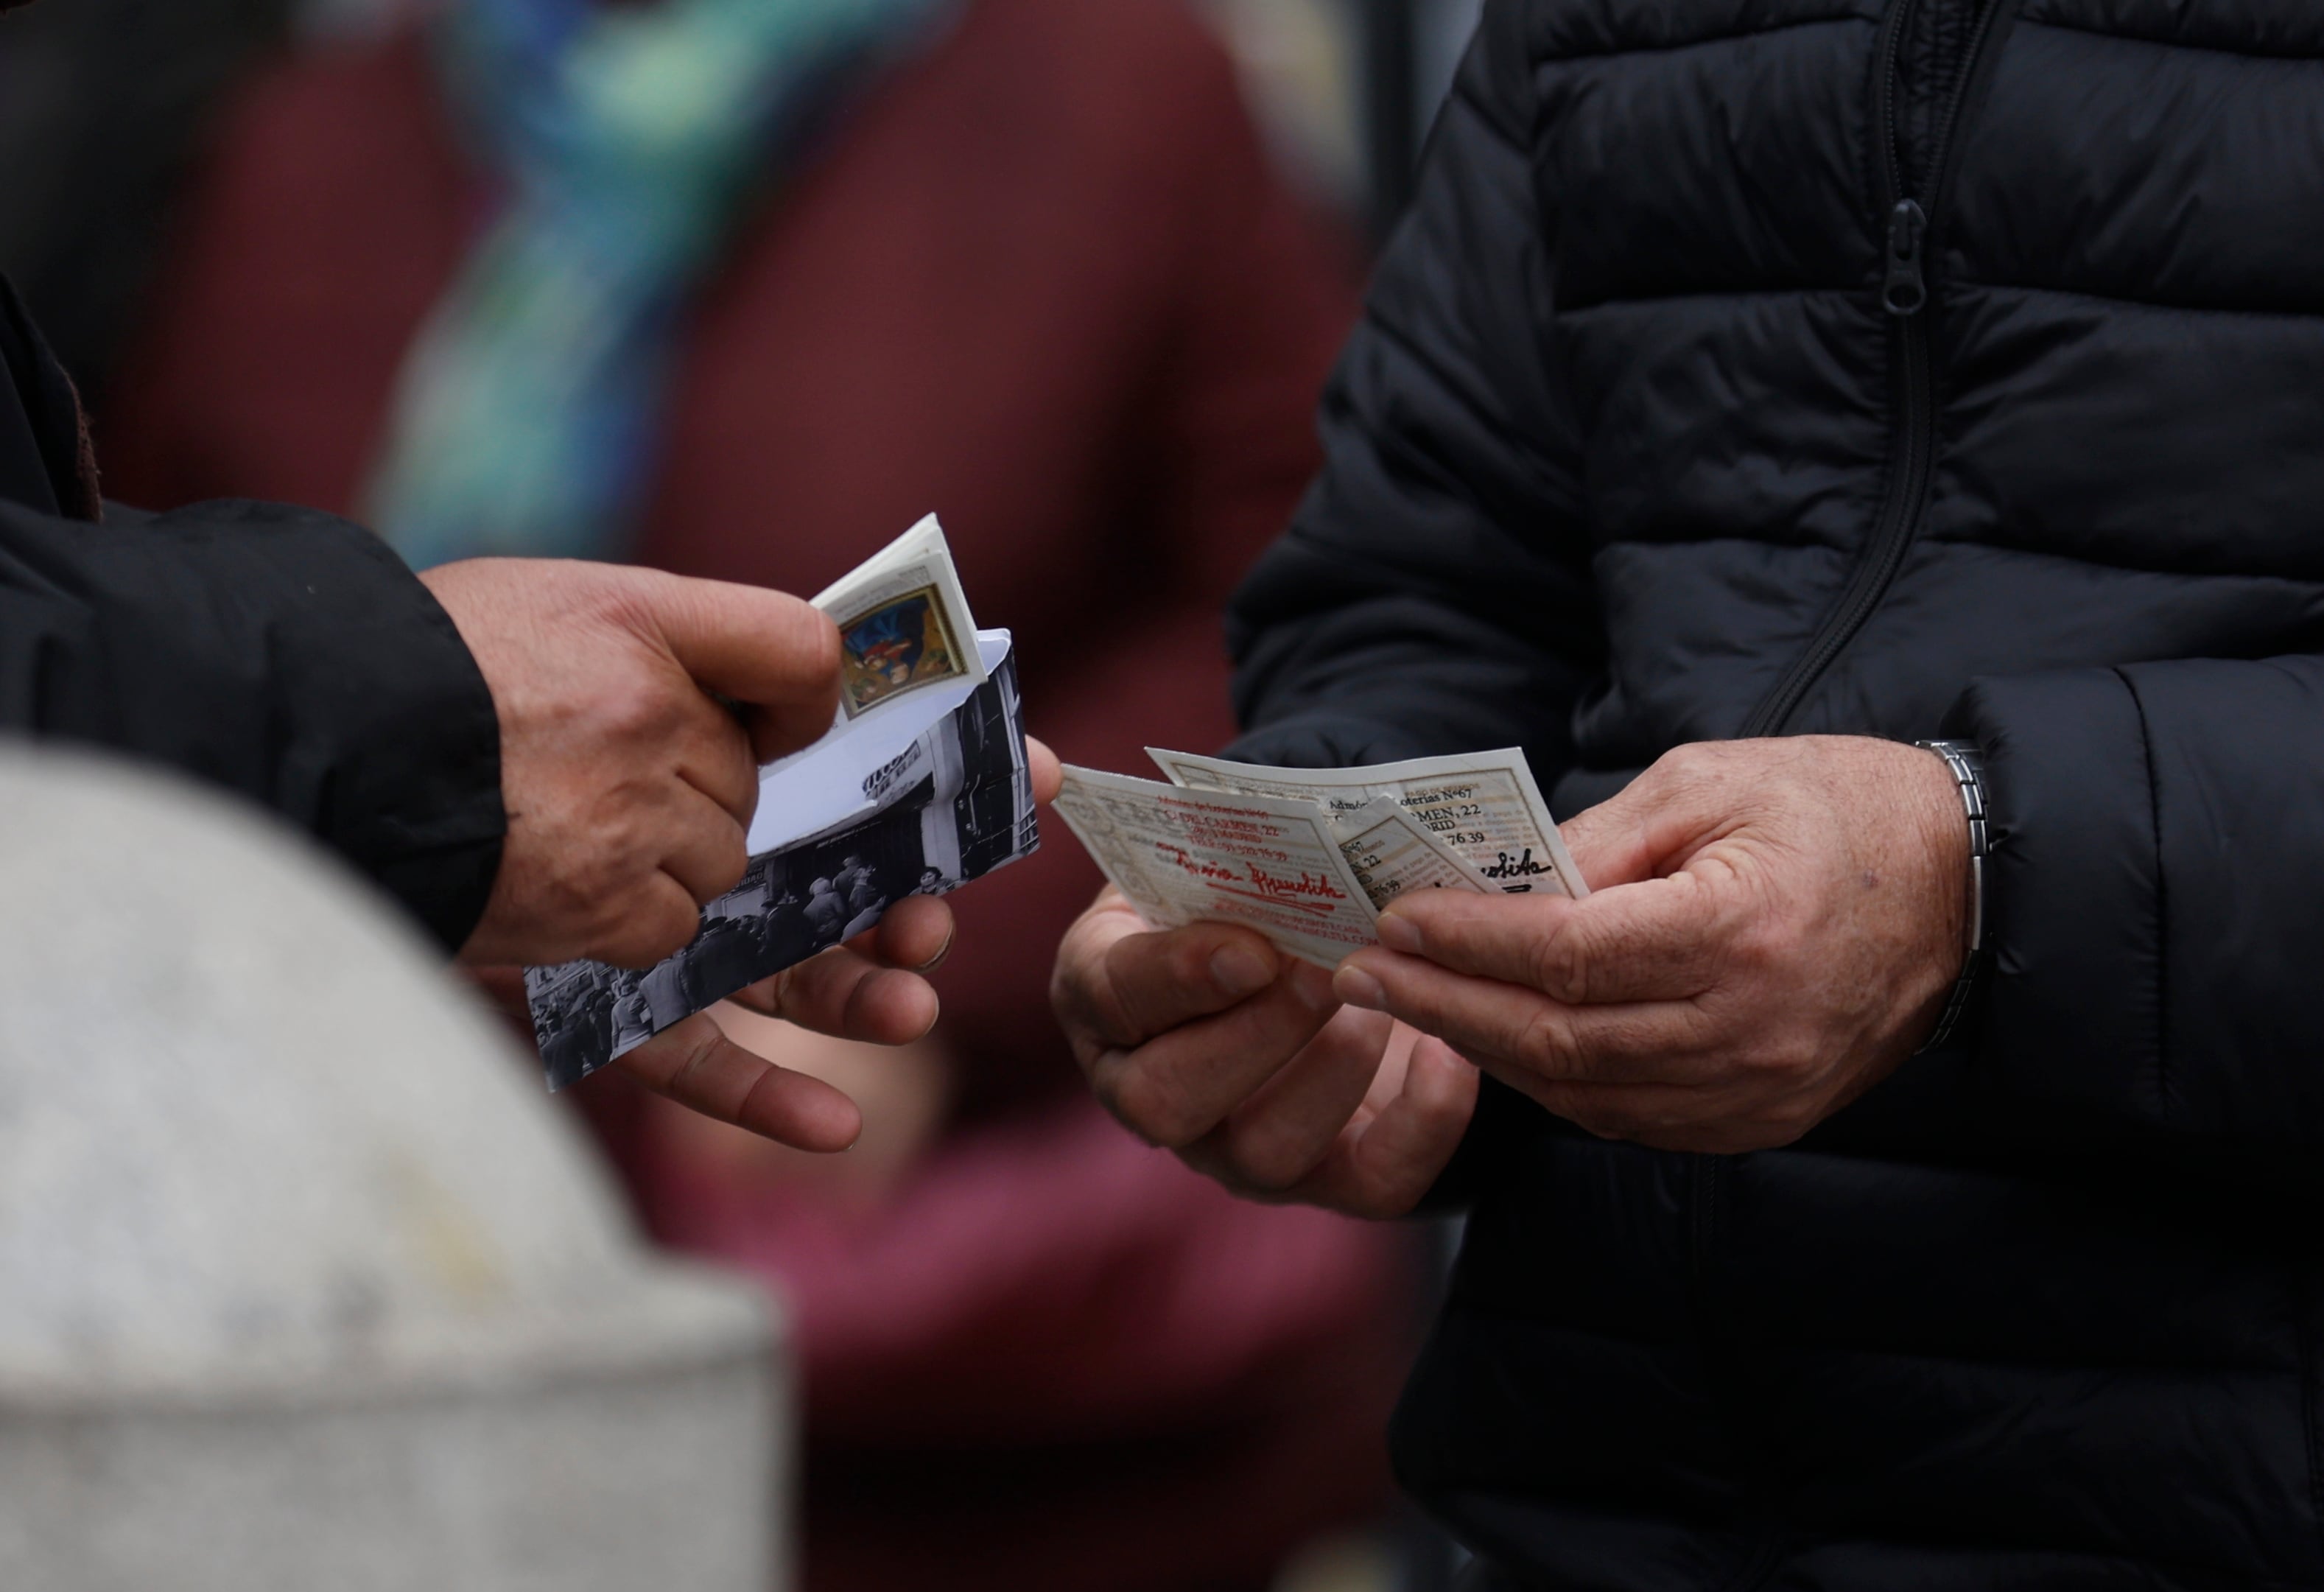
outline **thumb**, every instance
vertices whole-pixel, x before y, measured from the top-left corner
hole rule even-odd
[[[1448,890],[1413,892],[1391,903],[1379,920],[1380,939],[1393,952],[1421,957],[1452,973],[1540,992],[1564,1004],[1666,998],[1694,994],[1708,986],[1700,970],[1711,965],[1721,927],[1736,909],[1718,880],[1683,871],[1620,883],[1605,881],[1582,901],[1549,897],[1493,897]],[[1358,952],[1351,962],[1395,990],[1405,975],[1393,959],[1369,950]],[[1417,1026],[1430,1027],[1402,1008],[1391,1008]],[[1472,1001],[1485,997],[1471,990],[1457,998]]]
[[[1705,783],[1674,770],[1675,754],[1667,755],[1642,773],[1621,791],[1560,825],[1560,834],[1592,891],[1659,877],[1678,868],[1711,836],[1720,815]]]
[[[1596,892],[1563,914],[1554,929],[1554,940],[1537,959],[1530,983],[1553,999],[1569,1006],[1689,999],[1715,984],[1738,904],[1723,875],[1711,877],[1683,870]]]
[[[841,652],[836,628],[828,617],[794,596],[749,586],[671,577],[650,602],[651,616],[673,658],[704,690],[730,699],[742,707],[757,759],[765,763],[808,744],[829,730],[837,709]]]

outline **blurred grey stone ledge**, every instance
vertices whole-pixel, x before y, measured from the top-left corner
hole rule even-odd
[[[779,1583],[784,1417],[774,1321],[757,1289],[653,1257],[636,1238],[585,1144],[543,1093],[537,1069],[384,903],[305,840],[208,791],[120,763],[0,743],[0,1584],[33,1592],[591,1591],[761,1592]]]

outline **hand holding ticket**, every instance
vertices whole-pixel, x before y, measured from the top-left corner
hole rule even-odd
[[[1579,899],[1589,892],[1562,839],[1521,750],[1511,748],[1355,768],[1316,770],[1262,767],[1149,748],[1148,753],[1173,782],[1188,788],[1279,796],[1311,801],[1343,817],[1374,801],[1387,800],[1411,815],[1435,840],[1470,864],[1488,884],[1510,894],[1548,890]]]
[[[761,768],[743,876],[702,911],[696,938],[682,951],[640,973],[588,961],[527,969],[524,983],[551,1087],[570,1084],[699,1011],[875,928],[895,904],[918,895],[939,895],[1032,852],[1039,839],[1010,633],[977,630],[940,528],[930,517],[818,597],[814,604],[835,623],[841,640],[842,699],[830,730],[808,747]]]
[[[1206,919],[1244,923],[1287,954],[1326,967],[1377,940],[1373,921],[1388,902],[1414,888],[1588,893],[1519,751],[1508,750],[1355,769],[1318,771],[1261,767],[1162,751],[1150,752],[1172,784],[1069,767],[1056,807],[1110,879],[1153,928],[1171,928]]]

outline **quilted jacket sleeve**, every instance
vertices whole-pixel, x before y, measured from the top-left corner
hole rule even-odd
[[[497,722],[490,694],[448,616],[395,557],[362,528],[309,511],[235,501],[198,504],[158,517],[115,509],[103,524],[68,519],[0,499],[0,730],[90,744],[157,762],[242,793],[315,836],[406,903],[447,948],[457,948],[480,917],[497,868],[503,831]]]
[[[1581,535],[1575,526],[1571,416],[1563,413],[1543,342],[1551,291],[1527,157],[1533,97],[1522,68],[1521,7],[1491,5],[1440,121],[1417,200],[1381,261],[1364,318],[1343,353],[1322,411],[1326,464],[1287,533],[1253,569],[1229,609],[1238,713],[1246,728],[1235,754],[1259,761],[1323,767],[1512,744],[1523,745],[1545,787],[1571,763],[1573,699],[1603,649]]]
[[[2098,1133],[2160,1134],[2260,1170],[2304,1167],[2324,1142],[2324,658],[2305,655],[2263,661],[2185,660],[1980,680],[1951,715],[1951,731],[1987,748],[1995,841],[1987,926],[1994,958],[1978,1065],[1995,1088]]]

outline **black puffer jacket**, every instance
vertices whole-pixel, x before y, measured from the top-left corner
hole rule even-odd
[[[1997,958],[1980,1022],[1790,1151],[1711,1161],[1594,1142],[1495,1088],[1462,1156],[1475,1208],[1448,1307],[1400,1414],[1395,1449],[1408,1483],[1519,1583],[1563,1587],[2038,1588],[2324,1587],[2324,4],[2284,0],[1495,0],[1326,407],[1327,473],[1235,608],[1247,755],[1336,764],[1522,741],[1567,813],[1602,797],[1675,743],[1777,733],[1958,734],[1983,744],[1998,822],[1989,930]]]
[[[0,279],[0,733],[97,745],[170,766],[245,796],[313,835],[401,902],[449,949],[466,939],[488,903],[504,839],[498,725],[492,696],[449,616],[389,549],[363,528],[314,511],[235,500],[199,504],[158,516],[116,507],[97,523],[97,479],[72,389],[12,290]]]

